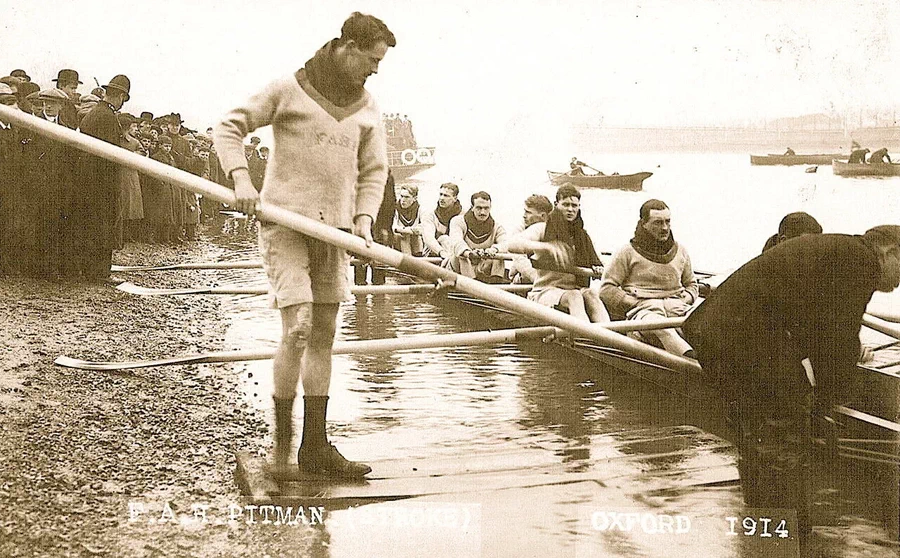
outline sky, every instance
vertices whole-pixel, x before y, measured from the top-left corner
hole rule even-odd
[[[766,119],[810,113],[850,116],[864,110],[892,117],[900,100],[900,38],[900,2],[836,0],[721,0],[623,1],[465,0],[446,2],[393,0],[348,2],[196,0],[110,1],[80,0],[0,1],[0,74],[22,67],[44,88],[61,68],[75,68],[82,75],[82,93],[122,72],[132,79],[132,93],[126,111],[180,112],[189,127],[204,129],[274,78],[299,69],[318,47],[337,35],[343,20],[354,10],[379,16],[394,31],[398,41],[368,85],[383,112],[409,114],[425,144],[468,141],[490,146],[511,134],[561,133],[576,125],[663,126],[758,124]]]

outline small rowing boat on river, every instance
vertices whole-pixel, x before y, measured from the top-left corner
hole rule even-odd
[[[644,172],[623,175],[619,174],[608,175],[604,174],[589,174],[573,175],[568,173],[551,171],[547,171],[551,183],[555,185],[561,185],[566,183],[570,183],[580,188],[592,188],[615,189],[634,191],[638,191],[642,190],[643,181],[652,176],[652,172]]]
[[[774,154],[760,155],[750,155],[751,165],[784,165],[788,166],[795,165],[829,165],[833,160],[848,159],[849,155],[837,153],[831,154],[805,154],[783,155]]]
[[[833,159],[832,166],[834,176],[855,177],[874,176],[879,177],[900,176],[900,163],[850,163]]]

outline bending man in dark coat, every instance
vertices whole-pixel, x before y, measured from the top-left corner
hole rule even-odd
[[[900,226],[887,225],[871,229],[862,236],[827,234],[804,235],[779,244],[741,267],[720,285],[686,321],[683,328],[689,343],[693,346],[706,375],[715,380],[726,403],[726,417],[733,429],[740,456],[739,468],[746,504],[753,507],[796,509],[801,533],[809,530],[806,482],[809,465],[808,446],[812,411],[827,413],[834,404],[844,403],[853,392],[857,361],[872,358],[869,350],[861,351],[859,336],[861,320],[874,290],[890,292],[900,284]]]
[[[114,242],[114,226],[116,218],[119,181],[119,166],[105,159],[81,152],[76,165],[76,177],[77,185],[68,204],[69,210],[65,216],[63,241],[67,243],[66,263],[72,266],[71,273],[88,279],[102,279],[109,276]],[[80,128],[83,133],[119,147],[122,142],[122,132],[115,113],[129,99],[130,81],[125,75],[117,75],[106,85],[104,98],[83,119]]]

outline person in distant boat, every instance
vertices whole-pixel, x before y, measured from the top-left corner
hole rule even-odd
[[[792,156],[796,155],[795,151],[790,147],[789,147],[785,150],[787,151],[783,154],[786,156]]]
[[[767,239],[762,251],[764,252],[789,239],[806,234],[818,234],[822,233],[823,229],[816,219],[807,213],[803,212],[794,212],[785,216],[779,224],[778,233],[773,235]]]
[[[857,164],[866,163],[866,154],[870,151],[867,147],[862,149],[857,149],[851,152],[848,163]]]
[[[395,240],[396,248],[405,254],[416,256],[422,256],[423,247],[421,226],[420,207],[418,200],[418,187],[414,185],[404,185],[399,188],[397,204],[392,228]]]
[[[388,175],[387,144],[377,105],[364,87],[369,76],[376,73],[389,48],[396,45],[395,36],[379,18],[355,12],[343,23],[340,37],[327,42],[300,70],[276,79],[242,105],[228,113],[214,129],[214,140],[225,173],[235,181],[235,210],[255,215],[258,200],[283,208],[332,227],[347,229],[371,246],[373,217],[378,212]],[[326,429],[327,404],[332,371],[332,351],[340,302],[352,299],[347,272],[350,259],[346,251],[274,223],[260,222],[259,237],[260,250],[282,323],[282,335],[274,362],[275,441],[272,471],[279,476],[288,472],[293,438],[293,409],[298,379],[302,382],[304,395],[303,435],[297,456],[300,472],[332,478],[360,478],[372,470],[367,464],[347,460],[328,440]],[[244,138],[255,130],[271,124],[274,140],[270,171],[259,193],[254,188],[243,147]]]
[[[568,174],[572,176],[580,176],[585,175],[584,168],[585,164],[577,159],[577,157],[573,157],[570,162],[570,170]]]
[[[833,406],[846,404],[857,393],[857,362],[871,360],[872,351],[860,345],[860,324],[874,291],[891,292],[900,284],[900,226],[884,225],[867,230],[864,235],[816,234],[802,236],[761,254],[734,272],[688,317],[682,329],[695,350],[705,377],[714,382],[726,405],[726,417],[739,453],[739,469],[746,505],[756,508],[796,509],[801,537],[810,530],[807,484],[810,463],[810,434],[814,417],[820,425],[833,421],[825,419]]]
[[[449,229],[451,220],[462,213],[462,206],[458,200],[459,188],[456,184],[448,182],[441,185],[439,189],[437,206],[434,211],[428,212],[421,216],[422,238],[425,245],[425,255],[438,256],[445,259],[449,259],[452,253],[452,246],[449,234]]]
[[[609,315],[596,292],[590,289],[590,277],[561,271],[567,268],[578,267],[588,268],[598,272],[602,272],[602,265],[589,235],[585,230],[581,212],[581,194],[573,184],[564,184],[557,190],[555,206],[545,222],[536,222],[519,235],[507,241],[506,247],[511,252],[525,254],[535,254],[544,264],[533,270],[535,276],[533,289],[527,294],[529,299],[543,305],[560,310],[582,320],[592,322],[609,322]]]
[[[599,287],[599,295],[614,319],[647,320],[670,317],[680,317],[686,315],[699,296],[699,284],[693,272],[690,257],[684,246],[675,241],[671,228],[671,211],[663,201],[651,199],[641,206],[634,236],[629,243],[618,251],[605,271]],[[693,357],[691,346],[673,328],[642,333],[637,336],[658,341],[668,351],[681,356]]]
[[[545,223],[554,206],[546,196],[533,194],[524,201],[524,212],[522,222],[508,232],[508,236],[513,239],[521,235],[531,226],[538,223]],[[532,283],[538,278],[530,258],[522,255],[510,260],[509,275],[514,283]]]
[[[884,147],[871,153],[868,163],[873,164],[888,164],[893,163],[888,153],[888,149]]]
[[[468,277],[491,283],[505,282],[505,268],[503,260],[492,258],[500,252],[500,246],[507,237],[504,227],[495,221],[491,215],[492,198],[487,192],[479,191],[471,196],[471,209],[464,214],[455,217],[450,221],[449,234],[451,254],[446,263],[453,271]]]

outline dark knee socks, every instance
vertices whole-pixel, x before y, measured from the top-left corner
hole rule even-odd
[[[327,445],[327,440],[325,426],[328,396],[304,396],[304,413],[303,430],[301,447],[314,448],[319,448]]]

